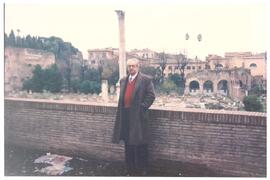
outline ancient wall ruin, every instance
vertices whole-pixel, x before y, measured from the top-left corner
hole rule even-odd
[[[4,51],[5,64],[4,69],[5,67],[5,91],[20,90],[21,90],[23,81],[29,78],[31,78],[32,74],[32,70],[34,69],[35,65],[39,65],[43,68],[47,67],[52,64],[55,63],[55,58],[54,54],[46,51],[40,50],[30,49],[26,48],[22,48],[6,47]]]
[[[241,68],[236,68],[238,69],[224,70],[209,70],[195,71],[197,72],[187,74],[186,79],[186,85],[185,94],[201,95],[205,95],[222,94],[240,100],[242,100],[245,95],[246,95],[246,91],[250,89],[251,85],[251,80],[252,78],[249,70]],[[197,86],[193,84],[197,82]]]

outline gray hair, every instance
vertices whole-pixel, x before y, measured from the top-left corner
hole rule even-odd
[[[127,60],[127,64],[128,66],[129,62],[135,62],[139,67],[139,60],[135,58],[131,58]]]

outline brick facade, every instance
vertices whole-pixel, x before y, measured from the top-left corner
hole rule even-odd
[[[150,132],[151,136],[150,153],[150,161],[161,160],[165,160],[194,163],[199,165],[203,165],[219,174],[234,176],[266,177],[266,114],[253,112],[237,112],[210,110],[188,109],[173,109],[152,107],[150,113]],[[116,111],[116,105],[103,106],[90,103],[74,103],[32,100],[9,99],[5,99],[5,143],[10,143],[22,146],[48,150],[60,150],[76,154],[86,154],[100,158],[123,161],[124,157],[124,149],[123,145],[116,145],[111,143],[112,132]]]

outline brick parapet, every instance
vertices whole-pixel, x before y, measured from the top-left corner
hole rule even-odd
[[[266,113],[221,111],[213,110],[189,109],[177,109],[165,107],[152,107],[150,111],[149,129],[150,141],[149,147],[151,160],[166,160],[182,162],[186,162],[204,165],[216,172],[237,176],[266,177]],[[37,148],[45,150],[58,149],[72,152],[73,153],[84,153],[101,158],[124,161],[124,145],[111,144],[112,131],[114,123],[116,111],[116,104],[101,104],[90,102],[74,102],[41,100],[17,99],[5,98],[5,139],[6,143],[12,143],[23,146]]]
[[[149,109],[151,110],[151,117],[166,117],[172,120],[189,120],[208,123],[218,123],[246,125],[257,126],[266,126],[266,113],[256,112],[235,111],[215,110],[211,110],[188,108],[183,108],[179,109],[164,107],[153,107]],[[95,113],[116,114],[116,104],[104,104],[89,102],[85,103],[79,102],[53,101],[49,100],[31,100],[25,99],[5,98],[5,104],[10,104],[13,106],[28,108],[39,109],[56,110],[67,111],[82,112]]]

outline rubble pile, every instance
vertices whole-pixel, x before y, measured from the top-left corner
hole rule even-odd
[[[153,106],[160,107],[186,108],[214,109],[220,109],[237,111],[238,110],[244,110],[244,106],[242,102],[238,100],[233,100],[226,96],[218,94],[216,95],[186,95],[180,96],[176,94],[170,94],[168,95],[157,95],[156,99]],[[64,93],[52,93],[44,91],[43,93],[27,93],[26,91],[22,91],[18,93],[13,93],[5,94],[6,97],[24,98],[35,99],[43,99],[54,100],[84,102],[104,103],[104,100],[101,95],[94,94]],[[117,104],[118,100],[116,95],[109,94],[107,102],[110,104]]]
[[[159,106],[173,107],[186,108],[191,108],[210,109],[214,109],[235,110],[243,110],[244,106],[242,102],[240,101],[235,100],[235,101],[225,96],[217,95],[219,96],[211,96],[207,95],[207,96],[196,95],[188,96],[190,95],[178,96],[171,96],[167,95],[169,96],[158,96],[154,103],[154,105]]]

